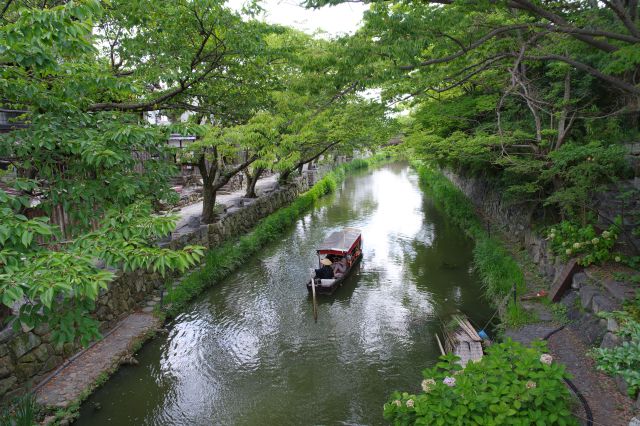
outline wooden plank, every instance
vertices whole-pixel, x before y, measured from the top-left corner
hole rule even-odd
[[[480,337],[478,336],[476,332],[473,328],[468,322],[465,318],[458,316],[454,316],[455,319],[464,332],[466,332],[471,340],[480,341],[481,341]]]
[[[471,333],[470,335],[474,341],[478,342],[482,341],[482,340],[478,334],[475,329],[470,323],[467,318],[464,318],[464,321],[467,327],[470,331]]]
[[[570,287],[572,280],[574,274],[581,270],[581,266],[577,264],[577,259],[572,259],[565,267],[562,272],[554,283],[550,292],[550,297],[553,302],[558,302],[562,296]]]
[[[446,353],[441,342],[437,333],[435,335],[440,351],[442,355],[446,355]]]

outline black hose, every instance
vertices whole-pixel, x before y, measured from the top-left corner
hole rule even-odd
[[[571,380],[567,378],[563,379],[580,400],[584,408],[587,420],[587,426],[593,426],[593,415],[590,407],[586,399]],[[564,324],[558,328],[553,330],[546,335],[543,340],[547,341],[551,336],[565,328]]]

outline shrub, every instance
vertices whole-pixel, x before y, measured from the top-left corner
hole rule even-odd
[[[613,376],[619,375],[623,378],[627,385],[629,396],[634,397],[640,390],[640,322],[637,321],[638,306],[640,306],[640,293],[634,301],[627,303],[624,311],[609,312],[600,314],[601,317],[615,319],[620,325],[616,333],[623,341],[622,345],[612,348],[595,348],[590,353],[597,363],[597,368]]]
[[[571,415],[569,393],[562,380],[566,375],[563,365],[551,362],[552,358],[545,354],[546,342],[536,342],[529,348],[510,340],[488,348],[484,357],[478,363],[470,362],[464,369],[456,363],[457,357],[450,355],[443,356],[435,367],[423,371],[422,392],[415,394],[395,392],[384,406],[384,418],[396,425],[495,425],[500,424],[523,425],[576,425],[576,421]]]
[[[612,251],[618,236],[619,227],[618,224],[614,224],[608,229],[599,234],[592,225],[580,226],[568,221],[563,221],[557,225],[550,228],[547,237],[551,244],[552,251],[561,257],[564,261],[574,257],[578,257],[578,263],[583,266],[587,266],[596,263],[598,264],[614,258]],[[618,256],[618,260],[622,259]]]

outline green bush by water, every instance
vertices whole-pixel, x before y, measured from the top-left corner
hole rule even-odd
[[[519,266],[499,239],[490,236],[478,217],[472,203],[462,192],[437,170],[424,163],[414,162],[413,167],[417,170],[421,182],[437,204],[454,223],[462,228],[466,234],[475,240],[475,246],[473,251],[475,267],[479,274],[488,297],[497,305],[510,295],[515,284],[517,293],[522,293],[525,288],[524,274]],[[511,301],[505,312],[504,322],[510,325],[519,325],[528,320],[525,311]]]
[[[546,353],[546,342],[536,342],[529,348],[509,340],[488,347],[485,356],[478,362],[469,362],[464,369],[456,363],[457,357],[450,355],[443,356],[435,367],[423,371],[422,393],[395,392],[384,406],[384,418],[396,425],[500,425],[504,424],[519,425],[576,425],[577,421],[572,417],[569,392],[562,380],[567,376],[563,365],[554,363],[552,357]]]
[[[310,189],[294,201],[288,206],[282,208],[260,221],[252,231],[237,239],[231,240],[218,247],[208,250],[201,268],[192,272],[178,284],[169,289],[165,301],[170,306],[167,310],[167,315],[174,316],[185,306],[187,302],[207,288],[220,280],[239,267],[249,258],[268,243],[277,239],[305,212],[309,210],[319,198],[334,191],[348,173],[364,169],[383,162],[390,158],[388,154],[384,152],[367,159],[356,159],[337,167],[322,178]]]

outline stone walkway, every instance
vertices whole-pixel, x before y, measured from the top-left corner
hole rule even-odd
[[[76,401],[88,390],[93,386],[101,374],[105,373],[109,374],[131,350],[132,344],[159,327],[162,323],[151,313],[137,312],[129,315],[122,320],[114,327],[113,332],[82,353],[70,363],[58,371],[57,374],[36,391],[37,403],[49,407],[64,408]]]
[[[203,202],[202,201],[188,205],[180,209],[177,213],[179,217],[174,234],[178,235],[189,231],[185,228],[193,227],[194,223],[200,224],[199,220],[202,213]],[[216,197],[216,204],[223,204],[227,207],[234,207],[240,199],[244,198],[246,188],[227,194],[218,194]],[[258,196],[267,191],[273,190],[277,186],[278,174],[273,175],[260,179],[256,184],[256,192]]]

